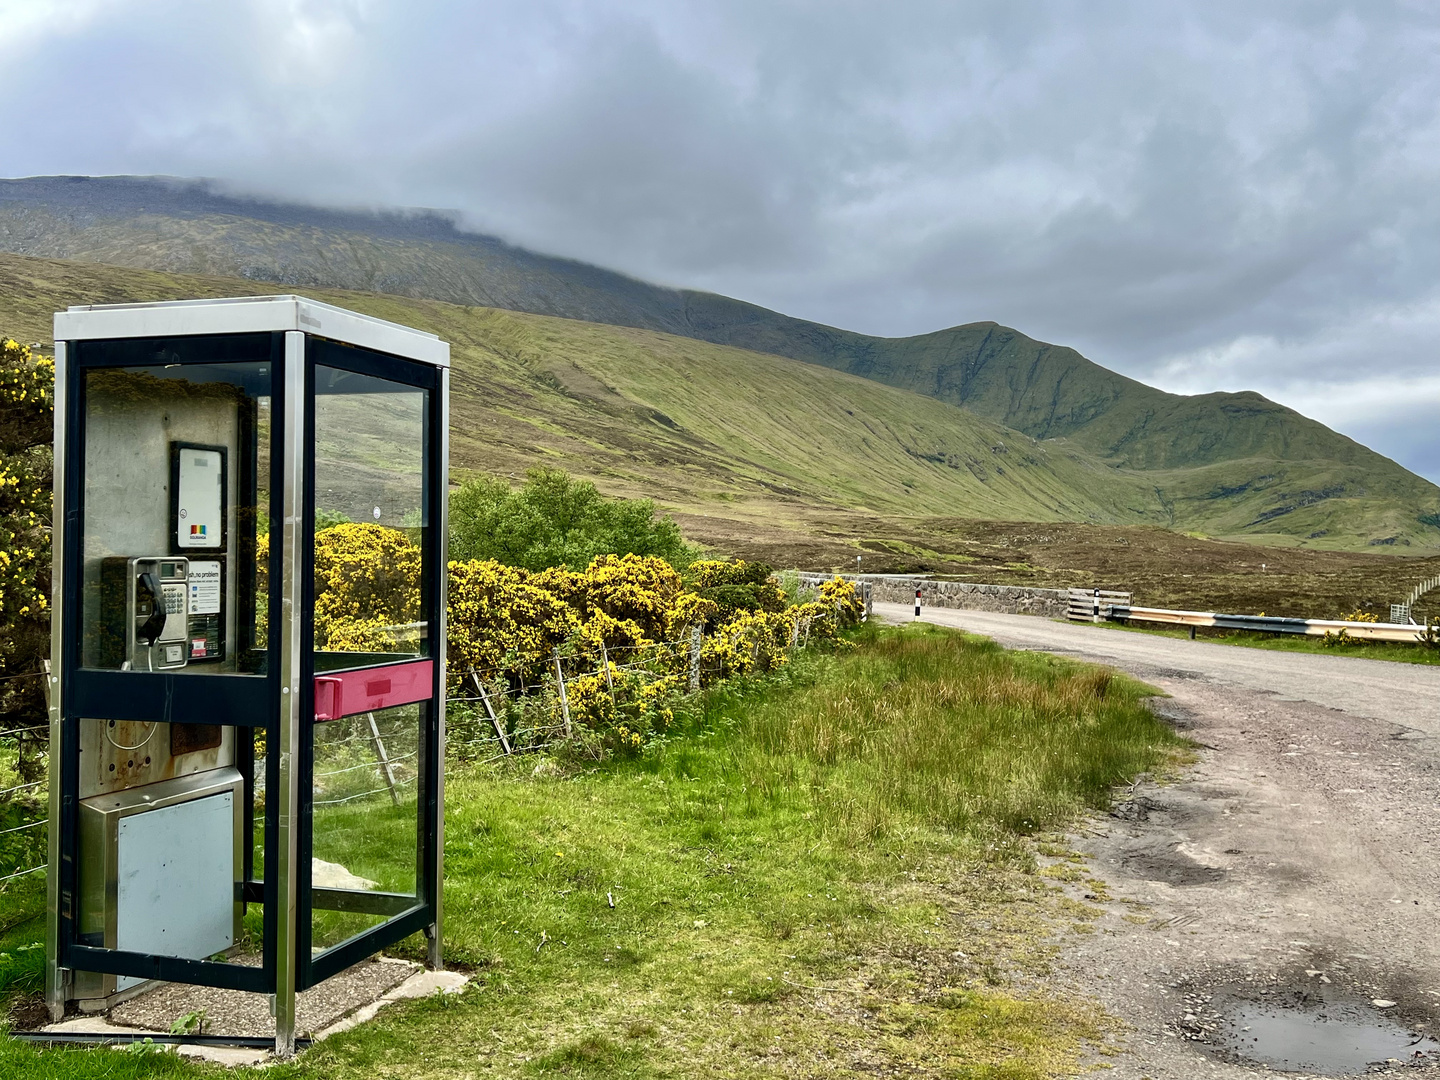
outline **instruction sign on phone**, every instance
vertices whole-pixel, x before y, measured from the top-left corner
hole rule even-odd
[[[190,564],[189,589],[189,615],[217,615],[221,612],[222,594],[221,562],[208,560],[200,561],[191,560]]]

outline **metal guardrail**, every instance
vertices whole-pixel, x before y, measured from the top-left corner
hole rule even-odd
[[[1072,589],[1070,593],[1069,619],[1080,621],[1136,621],[1185,626],[1320,636],[1345,632],[1348,638],[1356,640],[1414,643],[1421,639],[1425,628],[1410,624],[1380,623],[1226,614],[1133,606],[1127,593]]]

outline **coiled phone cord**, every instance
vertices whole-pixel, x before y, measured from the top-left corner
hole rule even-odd
[[[147,733],[140,742],[132,746],[123,745],[117,742],[111,734],[112,727],[115,721],[110,721],[103,730],[106,738],[112,747],[123,752],[130,752],[144,748],[153,737],[159,722],[153,721],[140,721],[148,725]],[[153,672],[153,653],[154,643],[146,646],[145,652],[147,663],[147,671]],[[130,668],[127,660],[122,666],[122,671]]]

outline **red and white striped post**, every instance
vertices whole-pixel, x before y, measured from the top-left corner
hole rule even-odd
[[[914,614],[917,619],[921,616],[922,594],[922,588],[917,586],[915,593],[915,605]]]

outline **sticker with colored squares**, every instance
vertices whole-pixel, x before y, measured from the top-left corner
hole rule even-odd
[[[193,537],[206,537],[206,525],[202,524],[190,524],[190,535]]]

